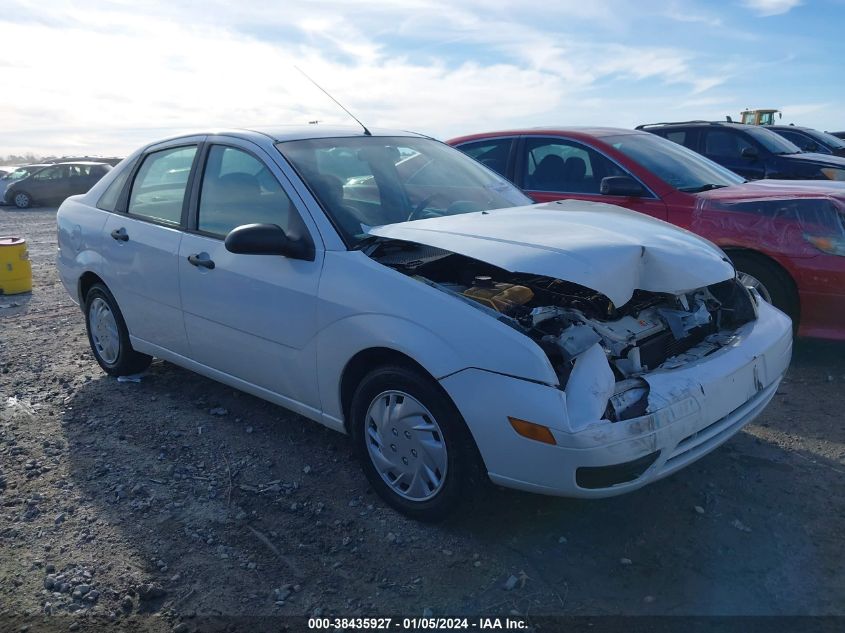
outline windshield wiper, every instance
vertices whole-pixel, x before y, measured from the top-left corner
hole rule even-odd
[[[709,183],[696,187],[679,188],[679,192],[680,191],[687,193],[697,193],[726,187],[728,185]]]
[[[352,248],[352,250],[363,250],[368,247],[384,239],[379,236],[373,235],[367,235],[355,244]]]

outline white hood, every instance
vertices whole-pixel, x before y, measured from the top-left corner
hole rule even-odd
[[[732,265],[711,243],[693,234],[656,219],[609,204],[567,200],[552,203],[455,215],[393,224],[369,229],[373,235],[427,245],[467,256],[513,272],[543,275],[576,283],[605,294],[617,307],[627,303],[635,290],[680,294],[732,278],[735,273]]]

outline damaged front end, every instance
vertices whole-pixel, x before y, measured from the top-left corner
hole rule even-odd
[[[705,357],[732,342],[736,328],[757,318],[756,298],[733,278],[689,292],[678,294],[636,290],[625,304],[618,307],[604,294],[572,282],[541,275],[510,272],[490,264],[443,249],[399,240],[381,240],[367,248],[369,257],[486,312],[532,339],[545,352],[558,377],[560,388],[565,391],[570,430],[575,432],[599,421],[613,423],[650,414],[648,375],[678,368]]]

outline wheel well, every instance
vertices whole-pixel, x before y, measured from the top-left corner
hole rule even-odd
[[[800,316],[800,297],[796,283],[789,271],[773,258],[761,252],[746,248],[737,248],[723,247],[723,251],[730,256],[736,254],[753,259],[774,269],[786,283],[790,289],[797,313]]]
[[[356,388],[367,373],[376,367],[391,364],[403,365],[417,369],[430,376],[431,374],[415,360],[405,354],[392,349],[379,347],[363,350],[354,355],[348,362],[342,373],[340,388],[341,405],[345,426],[349,423],[352,398]]]
[[[78,293],[80,302],[80,306],[84,306],[86,296],[90,288],[96,283],[101,283],[105,285],[103,281],[99,276],[92,272],[88,271],[81,276],[78,283]]]

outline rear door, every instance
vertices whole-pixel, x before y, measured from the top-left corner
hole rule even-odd
[[[122,212],[111,214],[104,228],[104,254],[107,264],[102,271],[106,282],[116,299],[133,338],[144,342],[143,350],[155,354],[155,346],[186,357],[189,351],[182,312],[178,276],[178,260],[183,224],[187,215],[187,198],[188,184],[193,176],[194,164],[202,138],[196,137],[154,146],[136,164],[118,207]]]
[[[738,130],[715,126],[701,131],[702,136],[699,153],[750,180],[766,178],[766,160],[768,152]],[[756,152],[756,157],[743,156],[744,150],[750,150]]]
[[[519,145],[516,166],[517,184],[538,203],[564,199],[577,199],[618,205],[665,220],[667,216],[666,205],[637,178],[613,160],[595,148],[584,143],[563,137],[549,137],[525,136]],[[625,176],[641,183],[647,194],[639,197],[602,195],[600,188],[602,179],[611,176]]]
[[[516,137],[496,137],[464,143],[455,147],[509,180],[514,181],[513,171],[515,162],[512,155]]]
[[[64,197],[86,193],[93,183],[91,175],[92,165],[79,164],[77,165],[68,165],[69,173],[68,183]]]
[[[195,189],[190,224],[179,248],[178,274],[191,358],[204,365],[286,398],[291,406],[301,403],[316,409],[319,405],[316,389],[315,349],[312,343],[317,330],[317,291],[323,259],[321,243],[301,202],[281,170],[261,148],[250,142],[228,137],[209,137]],[[290,233],[310,235],[316,246],[315,260],[307,261],[272,255],[233,254],[225,249],[224,240],[229,231],[238,226],[251,223],[274,223]]]

